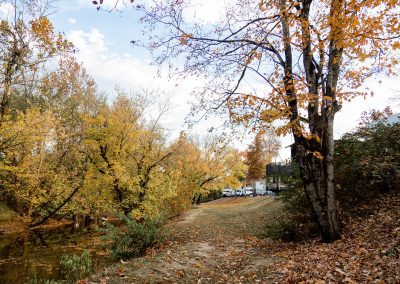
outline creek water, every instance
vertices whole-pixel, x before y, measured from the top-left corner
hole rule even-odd
[[[0,284],[29,283],[46,283],[46,280],[65,280],[61,273],[60,260],[62,255],[71,254],[81,255],[83,251],[88,250],[92,259],[94,271],[98,270],[111,261],[97,230],[93,228],[82,228],[78,230],[71,225],[64,226],[50,229],[38,229],[16,234],[0,235]]]

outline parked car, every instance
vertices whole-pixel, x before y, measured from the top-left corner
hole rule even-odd
[[[223,190],[222,195],[224,197],[230,197],[235,196],[235,191],[229,188],[227,188]]]
[[[239,189],[235,191],[235,196],[243,196],[244,194],[244,193],[243,189]]]
[[[276,193],[270,190],[267,190],[265,194],[271,196],[275,196],[276,194]]]
[[[253,188],[251,187],[244,187],[240,190],[242,190],[242,195],[245,196],[253,196],[254,192]]]
[[[246,189],[245,191],[245,195],[248,196],[253,196],[254,194],[252,189]]]

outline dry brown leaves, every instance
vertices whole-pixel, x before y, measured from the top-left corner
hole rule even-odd
[[[285,258],[286,262],[275,265],[278,276],[278,282],[287,283],[400,283],[400,195],[382,197],[368,208],[373,212],[370,216],[350,219],[343,233],[342,239],[330,244],[323,244],[316,240],[307,242],[303,244],[284,244],[281,251],[277,255]]]

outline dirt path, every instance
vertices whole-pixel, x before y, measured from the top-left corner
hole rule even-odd
[[[97,283],[249,283],[272,283],[271,272],[273,264],[278,260],[271,255],[271,247],[267,240],[259,238],[270,218],[275,218],[281,204],[269,197],[248,198],[227,198],[203,204],[185,214],[179,220],[175,220],[168,225],[167,245],[157,250],[145,257],[133,260],[110,267],[97,277]]]

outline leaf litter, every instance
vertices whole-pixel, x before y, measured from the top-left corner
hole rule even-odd
[[[300,242],[284,242],[261,237],[266,224],[271,220],[279,217],[282,207],[278,200],[266,197],[222,199],[204,204],[199,206],[167,225],[169,233],[166,242],[156,248],[149,249],[145,257],[131,260],[127,263],[118,263],[89,278],[86,283],[351,283],[400,283],[400,195],[381,197],[368,207],[369,216],[349,218],[346,222],[341,240],[328,244],[321,243],[318,239],[311,239]]]

